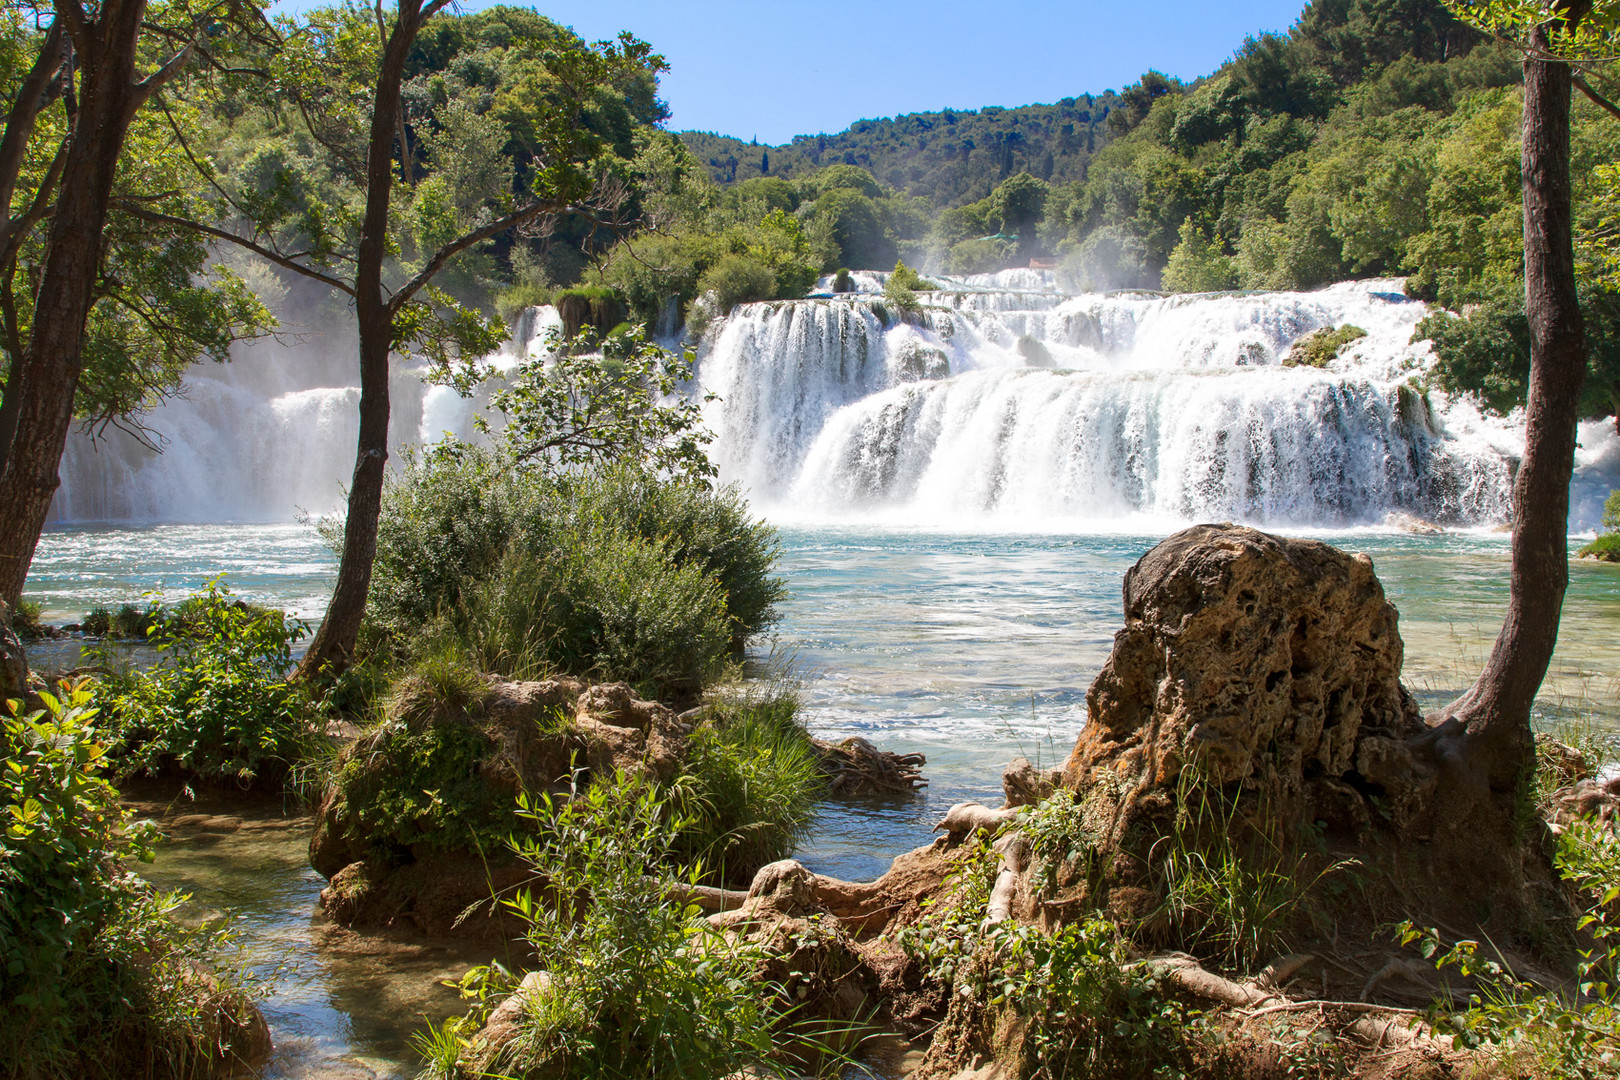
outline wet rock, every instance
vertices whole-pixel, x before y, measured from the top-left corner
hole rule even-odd
[[[1363,819],[1343,803],[1362,789],[1379,796],[1386,814],[1402,815],[1432,788],[1432,775],[1410,754],[1405,741],[1424,730],[1417,706],[1398,680],[1403,656],[1395,608],[1387,601],[1368,557],[1344,553],[1318,541],[1284,538],[1230,525],[1202,525],[1179,532],[1150,551],[1125,575],[1125,628],[1118,632],[1111,655],[1088,693],[1088,722],[1064,768],[1063,783],[1111,802],[1107,842],[1118,845],[1138,817],[1171,806],[1185,766],[1214,787],[1259,793],[1278,821],[1317,821],[1319,808],[1336,822],[1355,824]]]

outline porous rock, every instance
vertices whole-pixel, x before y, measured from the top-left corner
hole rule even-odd
[[[1353,830],[1368,820],[1361,792],[1378,794],[1384,813],[1399,816],[1421,800],[1432,781],[1405,741],[1424,730],[1418,708],[1399,680],[1403,651],[1396,616],[1366,555],[1350,555],[1318,541],[1278,537],[1236,525],[1200,525],[1172,535],[1149,552],[1125,575],[1125,627],[1116,634],[1112,653],[1087,694],[1088,720],[1064,768],[1063,783],[1079,791],[1115,792],[1109,843],[1119,844],[1141,808],[1171,801],[1185,765],[1214,786],[1264,793],[1273,814],[1293,822],[1324,820],[1331,829]]]

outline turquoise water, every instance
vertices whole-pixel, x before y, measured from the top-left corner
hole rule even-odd
[[[1120,625],[1122,575],[1160,536],[980,533],[849,527],[784,529],[780,570],[792,592],[774,636],[758,653],[789,662],[800,680],[810,725],[825,736],[863,735],[884,749],[927,754],[930,788],[918,797],[828,806],[800,856],[814,869],[847,878],[875,877],[895,854],[925,842],[945,805],[964,797],[998,802],[1000,770],[1017,754],[1047,765],[1064,759],[1084,719],[1085,695]],[[430,991],[435,958],[404,970],[387,957],[337,959],[330,937],[309,914],[320,882],[302,861],[302,823],[285,834],[276,854],[248,847],[238,860],[228,839],[210,850],[230,866],[204,866],[194,840],[177,843],[157,864],[169,886],[193,880],[222,906],[241,911],[247,944],[296,958],[266,1009],[280,1044],[276,1076],[390,1076],[405,1061],[404,1034],[445,1001]],[[28,590],[53,622],[75,621],[95,605],[114,606],[153,590],[169,600],[187,594],[218,571],[239,595],[319,618],[335,563],[311,528],[291,525],[62,530],[45,536]],[[1404,678],[1426,705],[1437,705],[1467,686],[1495,636],[1506,602],[1507,541],[1502,534],[1466,533],[1426,536],[1351,530],[1322,537],[1345,548],[1368,553],[1398,608],[1407,648]],[[1544,723],[1580,714],[1620,727],[1620,566],[1579,561],[1573,564],[1560,645],[1538,706]],[[410,1008],[376,1008],[406,998]]]

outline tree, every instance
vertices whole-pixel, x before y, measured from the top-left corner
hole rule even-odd
[[[433,285],[436,277],[495,237],[568,212],[606,217],[621,205],[621,190],[592,167],[604,141],[583,119],[591,99],[664,64],[647,46],[629,35],[591,47],[547,23],[525,72],[527,112],[517,119],[528,166],[524,178],[490,149],[501,143],[492,118],[465,99],[445,97],[430,113],[434,125],[414,151],[404,121],[403,82],[419,33],[450,0],[403,0],[395,10],[320,9],[298,22],[284,21],[271,67],[276,78],[261,106],[283,122],[278,132],[315,153],[319,167],[302,168],[285,146],[247,155],[231,175],[190,147],[201,180],[217,194],[210,217],[186,222],[132,207],[129,212],[153,222],[185,226],[263,257],[282,270],[324,284],[350,299],[356,321],[361,389],[356,463],[350,482],[337,584],[325,618],[298,670],[300,678],[339,671],[351,661],[370,587],[388,448],[390,358],[397,350],[421,353],[448,374],[461,358],[479,356],[499,342],[498,328]],[[471,136],[484,152],[466,153]]]
[[[239,289],[195,324],[187,311],[170,320],[161,297],[185,296],[208,307],[187,273],[202,270],[200,248],[137,256],[125,265],[131,276],[157,269],[157,276],[127,288],[107,264],[108,253],[119,247],[110,227],[115,190],[130,171],[124,150],[134,124],[153,98],[195,64],[215,61],[216,37],[228,41],[233,30],[259,22],[257,7],[230,0],[193,7],[183,0],[150,11],[145,0],[107,0],[87,7],[81,0],[54,0],[53,19],[37,40],[36,60],[21,82],[0,143],[0,190],[8,216],[20,185],[29,197],[20,214],[9,216],[0,245],[0,298],[9,368],[0,418],[0,598],[15,606],[59,480],[57,473],[89,357],[97,352],[125,374],[122,387],[103,381],[102,389],[110,391],[109,417],[139,406],[149,389],[139,359],[188,359],[221,346],[243,323],[258,324],[263,312]],[[31,317],[18,314],[15,265],[32,243],[38,258],[27,277],[32,296]],[[135,250],[165,243],[149,235],[135,240]],[[42,154],[35,133],[60,141]],[[57,101],[64,107],[60,125],[46,115]],[[141,158],[135,171],[152,163]]]
[[[1584,329],[1576,288],[1572,230],[1570,147],[1571,64],[1552,47],[1569,44],[1592,5],[1584,0],[1494,0],[1453,9],[1485,30],[1521,33],[1525,76],[1522,163],[1526,311],[1530,334],[1530,365],[1524,457],[1515,479],[1509,610],[1484,670],[1470,689],[1441,712],[1443,722],[1432,732],[1436,753],[1451,780],[1477,796],[1515,789],[1535,764],[1530,710],[1553,654],[1568,575],[1567,520],[1582,388],[1586,370]]]

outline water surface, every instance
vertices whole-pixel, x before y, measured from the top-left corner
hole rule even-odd
[[[780,568],[791,594],[773,638],[758,651],[790,660],[801,682],[810,726],[824,737],[864,736],[886,749],[927,754],[930,788],[919,797],[827,806],[800,857],[814,869],[847,878],[875,877],[895,854],[925,842],[945,805],[964,797],[998,802],[1001,768],[1020,753],[1045,766],[1063,760],[1085,718],[1085,693],[1121,624],[1121,580],[1126,569],[1161,537],[1050,532],[963,533],[896,527],[785,527]],[[435,983],[488,956],[447,951],[383,949],[329,927],[314,911],[322,880],[306,865],[307,820],[192,808],[151,872],[164,886],[192,890],[200,906],[238,915],[244,946],[274,988],[265,1008],[279,1047],[273,1077],[409,1075],[408,1035],[423,1019],[455,1012],[455,996]],[[236,525],[62,530],[46,534],[29,588],[53,621],[75,621],[94,605],[114,607],[152,590],[172,601],[221,571],[238,594],[318,620],[333,577],[333,559],[310,527]],[[1368,553],[1399,611],[1407,648],[1404,678],[1428,707],[1461,692],[1479,670],[1506,607],[1508,549],[1505,534],[1474,532],[1429,536],[1353,530],[1325,536],[1339,546]],[[1538,722],[1551,725],[1576,714],[1620,724],[1620,566],[1578,561],[1573,565],[1560,643],[1538,706]]]

